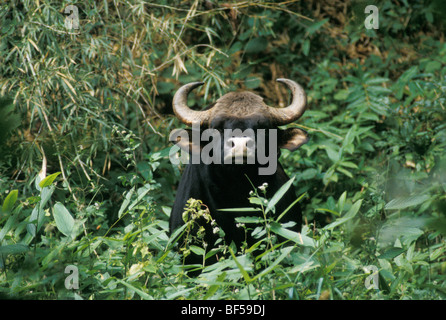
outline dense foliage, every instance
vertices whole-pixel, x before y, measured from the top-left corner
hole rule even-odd
[[[271,2],[261,1],[140,1],[136,0],[92,1],[13,0],[0,4],[0,287],[0,296],[46,299],[72,298],[91,299],[438,299],[446,297],[446,261],[445,257],[446,211],[446,45],[444,41],[445,6],[441,0],[345,1],[336,0]],[[268,216],[284,189],[271,199],[264,199],[262,188],[253,190],[251,202],[263,210],[264,220],[240,219],[239,227],[255,232],[262,255],[253,255],[254,248],[244,248],[243,253],[226,246],[207,253],[201,246],[180,243],[182,254],[192,251],[206,259],[216,254],[220,261],[204,268],[199,276],[190,278],[185,271],[201,266],[186,266],[175,247],[178,234],[168,235],[168,218],[182,168],[169,162],[169,132],[181,125],[172,113],[171,100],[176,88],[187,82],[201,80],[207,84],[190,97],[190,103],[201,109],[225,92],[245,88],[261,94],[269,105],[286,106],[288,91],[273,80],[280,77],[294,79],[307,90],[309,109],[298,123],[292,124],[308,131],[312,140],[296,152],[283,151],[280,160],[297,189],[306,222],[300,235]],[[364,7],[374,3],[379,10],[379,29],[366,29]],[[206,208],[196,198],[187,209],[190,215],[206,216]],[[68,267],[78,269],[78,288],[67,287]],[[67,28],[74,11],[64,9],[71,4],[78,8],[79,28]],[[277,234],[288,241],[278,242]]]

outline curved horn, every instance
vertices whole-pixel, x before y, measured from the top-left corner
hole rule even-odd
[[[197,111],[190,109],[187,105],[187,98],[189,93],[195,88],[204,84],[203,82],[194,82],[187,84],[180,87],[174,96],[172,105],[173,107],[173,111],[180,121],[189,126],[192,126],[192,123],[199,122],[200,124],[208,120],[209,115],[208,111]]]
[[[290,105],[284,108],[270,108],[273,118],[277,125],[284,125],[295,121],[301,117],[305,111],[307,103],[306,98],[306,94],[304,90],[300,85],[293,81],[288,79],[280,78],[275,80],[277,81],[286,84],[292,93],[292,101]]]

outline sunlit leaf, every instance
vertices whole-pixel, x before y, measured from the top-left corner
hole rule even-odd
[[[71,236],[74,228],[75,222],[74,218],[71,215],[64,205],[59,202],[57,202],[54,206],[53,210],[53,214],[58,230],[66,236]]]
[[[15,204],[18,196],[18,190],[11,190],[8,195],[5,199],[3,203],[2,209],[3,213],[6,213],[11,211]]]
[[[56,178],[57,176],[61,174],[61,172],[57,172],[55,173],[50,175],[43,179],[39,184],[39,185],[41,188],[48,187],[51,185]]]

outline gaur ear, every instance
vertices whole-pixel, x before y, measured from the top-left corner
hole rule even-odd
[[[307,132],[301,129],[297,128],[291,128],[284,130],[280,130],[279,143],[279,148],[286,149],[291,150],[289,151],[294,151],[304,144],[308,142],[309,138]]]
[[[195,153],[200,154],[201,150],[201,146],[193,143],[192,134],[192,130],[190,129],[176,129],[171,132],[171,133],[169,137],[169,140],[173,143],[179,147],[184,151],[188,152],[190,154]]]

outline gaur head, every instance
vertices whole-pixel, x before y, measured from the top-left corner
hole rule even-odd
[[[194,89],[204,84],[200,82],[195,82],[184,85],[176,93],[173,99],[173,109],[178,119],[188,126],[192,127],[191,131],[180,130],[171,133],[171,140],[194,157],[198,155],[199,161],[222,164],[264,165],[268,161],[277,161],[277,154],[280,148],[294,151],[309,140],[306,132],[298,128],[278,129],[278,126],[284,125],[294,122],[302,116],[306,108],[306,94],[302,87],[294,81],[287,79],[277,79],[279,83],[284,83],[292,91],[292,100],[290,105],[284,108],[276,108],[266,105],[262,97],[251,92],[230,92],[221,97],[207,109],[202,111],[193,110],[187,106],[187,95]],[[272,170],[267,170],[262,174],[274,174]],[[196,134],[200,139],[194,139],[194,129]]]

